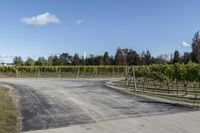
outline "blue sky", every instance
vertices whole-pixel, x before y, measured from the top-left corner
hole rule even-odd
[[[154,56],[161,54],[168,54],[173,53],[175,49],[182,51],[190,51],[190,47],[187,47],[187,43],[191,43],[192,38],[195,32],[200,29],[200,12],[199,8],[200,2],[199,0],[0,0],[0,47],[1,45],[0,51],[1,59],[10,58],[14,56],[31,57],[37,58],[37,56],[47,56],[66,52],[73,54],[76,52],[82,55],[85,50],[88,54],[101,54],[107,51],[113,55],[118,47],[125,48],[131,48],[139,52],[149,49]],[[183,42],[185,47],[181,47]]]

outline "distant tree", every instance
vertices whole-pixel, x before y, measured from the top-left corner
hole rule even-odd
[[[131,49],[130,49],[127,56],[127,65],[138,65],[139,61],[139,56],[136,51],[135,51]]]
[[[128,65],[128,54],[129,50],[126,48],[124,49],[122,49],[122,65]]]
[[[88,56],[85,60],[86,65],[95,65],[95,56],[92,54],[90,54],[89,57]]]
[[[53,56],[51,56],[53,55],[49,56],[47,60],[47,64],[48,66],[52,66],[53,64]]]
[[[104,64],[103,61],[103,56],[99,55],[96,56],[92,58],[94,58],[94,65],[103,65]]]
[[[149,50],[147,50],[145,56],[145,64],[147,65],[151,64],[152,60],[151,62],[152,59],[151,54]]]
[[[180,55],[178,50],[175,50],[174,55],[173,64],[178,63],[180,63],[181,60]]]
[[[200,63],[200,38],[199,31],[195,33],[192,44],[192,58],[194,62]]]
[[[57,55],[56,55],[52,57],[52,66],[59,66],[60,64],[59,65],[60,61]]]
[[[121,48],[119,48],[117,49],[114,59],[115,57],[115,64],[118,65],[123,65],[123,53]]]
[[[13,60],[13,64],[16,66],[23,66],[24,65],[24,61],[23,60],[20,56],[16,56]]]
[[[80,59],[78,54],[76,52],[73,58],[72,65],[80,65]]]
[[[47,66],[48,64],[47,60],[43,57],[39,57],[37,61],[36,60],[36,65],[39,66]]]
[[[187,52],[186,51],[182,57],[182,62],[186,64],[192,60],[192,56],[191,53]]]
[[[145,51],[142,51],[141,55],[140,53],[140,64],[142,65],[146,65],[146,61],[145,56],[145,54],[146,56]]]
[[[73,57],[68,53],[62,53],[59,57],[59,64],[64,66],[65,65],[70,65],[72,62]]]
[[[115,61],[113,56],[112,55],[109,57],[110,63],[110,65],[115,65]]]
[[[111,63],[110,62],[110,58],[108,52],[105,52],[103,58],[103,65],[110,65]]]
[[[164,54],[162,54],[158,56],[155,58],[156,57],[152,57],[152,63],[155,64],[167,64],[168,62],[167,58],[168,56]]]
[[[34,59],[33,59],[29,57],[28,58],[25,62],[25,65],[28,66],[34,66],[35,64],[35,63]]]

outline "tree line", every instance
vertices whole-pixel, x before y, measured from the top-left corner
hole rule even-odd
[[[96,55],[90,54],[87,58],[81,57],[76,53],[73,55],[68,54],[70,53],[63,53],[59,55],[54,55],[47,57],[49,58],[41,57],[40,57],[36,60],[32,59],[34,58],[29,57],[24,61],[21,56],[16,56],[13,60],[13,64],[17,66],[63,66],[74,65],[74,66],[85,65],[115,65],[123,66],[129,65],[127,66],[134,65],[140,65],[161,64],[168,64],[183,63],[187,64],[189,62],[193,62],[200,63],[200,37],[199,32],[200,31],[196,32],[192,40],[192,44],[191,45],[192,51],[190,52],[186,52],[181,55],[179,51],[175,50],[173,55],[169,56],[165,54],[154,57],[152,56],[150,51],[149,50],[143,51],[139,53],[132,49],[124,48],[117,48],[116,52],[114,56],[109,54],[110,53],[106,52],[102,55]]]

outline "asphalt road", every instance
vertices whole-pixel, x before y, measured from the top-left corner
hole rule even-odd
[[[110,88],[105,86],[105,82],[112,80],[110,79],[0,79],[0,82],[5,83],[13,87],[17,90],[20,97],[20,109],[22,116],[22,131],[30,131],[62,127],[66,127],[85,124],[91,124],[104,122],[109,121],[116,121],[123,119],[133,118],[145,116],[162,115],[184,112],[195,111],[192,107],[176,104],[169,103],[158,101],[136,96],[121,93]]]

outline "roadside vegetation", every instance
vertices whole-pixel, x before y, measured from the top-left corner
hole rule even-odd
[[[8,89],[1,87],[0,88],[0,133],[18,133],[19,130],[18,127],[17,119],[18,115],[16,107],[14,103],[8,93]]]

